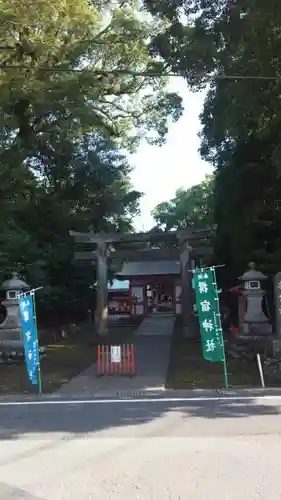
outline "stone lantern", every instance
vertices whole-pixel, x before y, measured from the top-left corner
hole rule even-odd
[[[244,284],[244,296],[246,300],[246,310],[243,323],[243,330],[244,334],[254,335],[252,336],[268,335],[272,334],[272,327],[268,318],[264,313],[262,307],[262,302],[266,292],[263,290],[261,284],[268,278],[264,274],[257,270],[256,271],[255,263],[251,262],[249,264],[249,269],[239,278]]]
[[[0,348],[5,351],[18,350],[23,350],[23,341],[22,337],[20,313],[19,308],[18,295],[29,290],[29,286],[23,281],[19,279],[18,275],[15,271],[11,278],[2,283],[1,289],[5,292],[5,298],[2,303],[6,310],[6,316],[4,320],[0,325]]]

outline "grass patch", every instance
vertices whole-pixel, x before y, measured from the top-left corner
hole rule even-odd
[[[41,361],[41,374],[43,390],[44,393],[51,393],[59,389],[61,386],[86,369],[97,359],[97,344],[102,342],[96,340],[92,328],[83,330],[78,333],[73,333],[70,338],[61,340],[57,342],[45,346],[47,357]],[[23,363],[19,365],[0,364],[0,394],[11,394],[34,393],[34,389],[28,381],[25,364]],[[110,327],[108,337],[105,343],[115,343],[128,342],[132,341],[135,326],[124,326],[119,325]]]
[[[197,339],[184,339],[176,334],[173,340],[171,351],[169,372],[167,379],[167,388],[176,389],[218,389],[224,387],[223,363],[212,363],[204,360],[202,355],[201,342]],[[260,387],[260,380],[257,365],[255,362],[242,359],[228,359],[228,375],[230,387],[239,387],[243,388],[250,387]]]

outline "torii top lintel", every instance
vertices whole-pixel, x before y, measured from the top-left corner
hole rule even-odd
[[[213,232],[215,228],[199,229],[190,228],[178,231],[157,232],[127,233],[96,233],[92,232],[84,233],[74,231],[70,231],[70,235],[74,238],[77,243],[91,243],[96,244],[101,242],[106,243],[111,243],[124,241],[125,242],[156,242],[174,240],[178,240],[180,243],[187,240],[195,240],[205,238]]]

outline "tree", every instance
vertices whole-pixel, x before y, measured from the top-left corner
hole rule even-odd
[[[2,164],[0,170],[0,211],[1,215],[0,222],[0,282],[16,268],[23,255],[25,256],[26,264],[30,264],[30,259],[36,258],[33,252],[33,245],[31,244],[31,236],[24,228],[20,226],[17,220],[17,214],[26,209],[37,190],[37,183],[32,173],[22,166]]]
[[[233,152],[217,172],[215,187],[215,219],[218,225],[217,230],[215,249],[218,262],[226,264],[230,279],[235,280],[241,271],[246,268],[249,260],[255,260],[261,264],[267,273],[275,272],[280,266],[281,208],[279,200],[281,195],[281,184],[277,168],[270,161],[271,145],[269,141],[257,139],[251,139],[251,141],[237,144]]]
[[[97,136],[84,137],[83,147],[75,150],[69,164],[51,169],[49,178],[36,179],[29,170],[22,170],[24,175],[11,185],[10,171],[5,179],[3,168],[0,170],[1,190],[3,194],[1,201],[5,216],[2,220],[0,245],[1,255],[1,279],[6,278],[16,268],[32,286],[44,286],[43,290],[39,295],[39,311],[55,311],[58,316],[81,309],[87,312],[90,291],[89,287],[95,280],[95,266],[83,266],[75,265],[73,259],[74,243],[68,232],[72,229],[88,231],[91,226],[94,231],[132,230],[132,218],[137,213],[140,194],[132,189],[129,180],[130,167],[125,156],[118,151],[112,142]],[[15,169],[15,174],[19,175],[19,170]],[[15,184],[19,190],[14,190]]]
[[[214,181],[213,176],[207,176],[203,182],[186,190],[182,188],[176,191],[175,197],[168,201],[158,204],[153,211],[152,214],[158,226],[162,227],[164,230],[179,229],[184,229],[189,223],[197,228],[202,228],[213,225],[213,187]]]
[[[258,0],[254,2],[247,0],[236,2],[230,0],[210,1],[165,0],[161,2],[146,0],[145,5],[155,17],[165,19],[166,27],[153,40],[152,51],[166,61],[168,68],[178,74],[184,76],[192,89],[197,90],[208,84],[208,90],[202,115],[201,154],[216,167],[214,196],[215,200],[215,221],[218,225],[216,246],[217,260],[228,264],[234,280],[248,261],[256,257],[271,266],[271,271],[277,270],[280,259],[280,212],[279,201],[281,192],[280,173],[281,168],[280,147],[280,83],[279,79],[281,39],[280,35],[281,15],[272,1]]]
[[[27,161],[38,168],[38,155],[48,155],[59,139],[73,143],[87,133],[98,131],[103,135],[118,139],[125,145],[135,146],[143,135],[156,142],[164,139],[167,129],[167,115],[177,120],[181,113],[181,99],[176,95],[165,91],[166,79],[161,77],[163,65],[155,62],[150,54],[148,41],[156,25],[140,17],[136,2],[120,2],[120,6],[103,11],[96,2],[90,3],[84,0],[51,3],[26,1],[20,2],[3,0],[0,17],[0,44],[2,48],[0,54],[0,86],[1,120],[0,152],[2,160],[12,153],[17,155],[21,161]]]
[[[181,115],[181,98],[165,90],[167,80],[163,75],[163,64],[155,61],[150,53],[149,40],[158,25],[140,14],[138,1],[112,2],[59,0],[55,3],[24,0],[2,1],[0,17],[0,141],[1,219],[0,260],[2,278],[17,267],[33,286],[45,285],[42,294],[46,306],[62,309],[85,295],[89,285],[95,278],[95,269],[79,269],[73,265],[73,243],[68,230],[132,230],[132,218],[137,213],[140,194],[132,189],[129,180],[130,168],[120,147],[134,148],[144,135],[152,142],[163,142],[166,133],[168,115],[175,121]]]
[[[185,77],[188,83],[194,90],[209,85],[209,90],[203,117],[204,126],[209,118],[208,127],[211,137],[205,130],[203,135],[208,137],[209,154],[213,152],[213,147],[239,138],[245,140],[255,131],[261,135],[267,134],[268,126],[276,130],[279,126],[279,113],[277,113],[280,92],[279,75],[281,39],[280,35],[281,15],[276,9],[273,1],[258,0],[254,3],[248,0],[243,0],[239,3],[231,0],[222,0],[215,2],[208,0],[164,0],[160,3],[152,0],[147,0],[145,4],[149,10],[167,21],[164,29],[154,37],[152,49],[165,60],[172,71]]]

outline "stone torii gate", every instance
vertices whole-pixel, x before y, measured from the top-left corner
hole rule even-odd
[[[84,260],[91,261],[96,260],[97,270],[97,298],[95,318],[97,333],[103,337],[107,334],[107,328],[108,310],[107,306],[108,300],[108,258],[113,256],[122,261],[127,258],[139,256],[143,261],[148,254],[153,252],[159,260],[163,258],[163,255],[170,256],[171,254],[179,259],[181,263],[181,286],[182,290],[181,295],[182,311],[185,333],[187,337],[189,334],[189,325],[193,316],[193,303],[192,276],[191,270],[193,262],[198,256],[208,254],[211,248],[205,247],[194,249],[190,244],[196,241],[208,238],[212,232],[212,228],[197,230],[191,227],[184,230],[178,231],[156,232],[124,234],[120,233],[82,233],[74,231],[70,231],[70,235],[74,238],[75,243],[93,246],[96,250],[86,251],[76,251],[75,256],[76,260]],[[131,248],[119,250],[120,245],[140,244],[146,246],[142,250]],[[173,248],[154,248],[158,244],[172,244]]]

